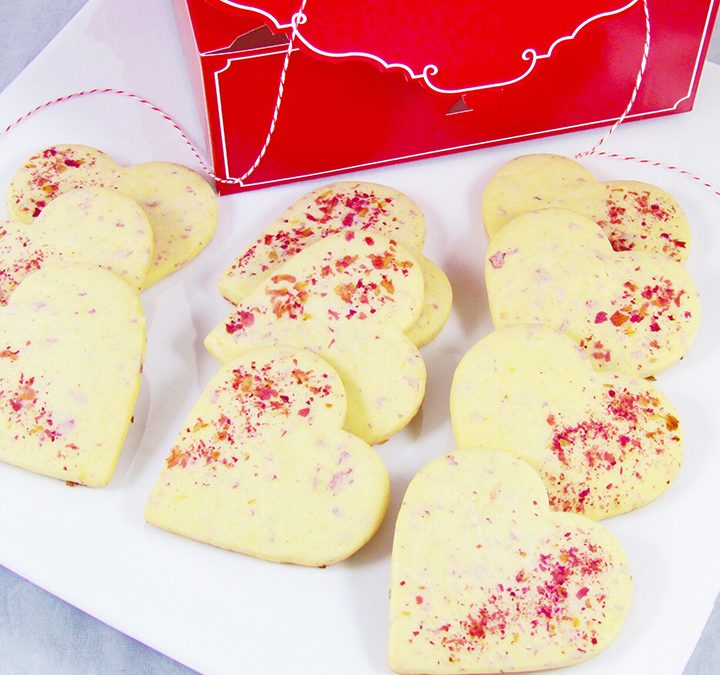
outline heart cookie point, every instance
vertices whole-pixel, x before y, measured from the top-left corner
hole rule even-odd
[[[571,211],[552,208],[524,213],[506,225],[489,243],[485,271],[491,313],[496,329],[519,324],[543,324],[570,335],[588,353],[595,368],[645,376],[659,372],[684,356],[694,339],[699,325],[700,303],[694,283],[682,265],[666,257],[640,251],[614,252],[609,241],[597,224]]]
[[[553,510],[578,512],[595,519],[617,515],[642,506],[661,495],[673,481],[680,467],[682,452],[682,429],[675,410],[668,400],[646,380],[616,373],[595,373],[589,361],[569,337],[542,326],[516,326],[491,333],[468,351],[457,367],[452,384],[450,408],[457,447],[491,447],[505,450],[529,463],[542,476]]]
[[[140,386],[142,359],[145,341],[145,323],[139,299],[126,283],[114,274],[93,266],[74,264],[52,264],[34,273],[18,286],[6,307],[0,310],[0,330],[3,348],[0,357],[1,422],[0,427],[0,460],[45,475],[90,486],[102,486],[110,480],[125,439]]]
[[[390,665],[399,673],[481,673],[530,671],[565,666],[590,658],[606,646],[619,632],[631,602],[632,584],[626,556],[618,541],[600,525],[576,514],[552,513],[547,509],[547,497],[540,478],[527,464],[500,451],[467,449],[437,459],[419,472],[409,485],[398,517],[392,556],[389,649]]]
[[[270,347],[251,350],[220,368],[191,412],[147,502],[145,519],[161,528],[220,547],[272,561],[322,567],[347,558],[370,539],[382,522],[389,498],[389,483],[385,467],[376,453],[362,441],[340,429],[345,413],[345,396],[339,377],[328,364],[310,352],[284,347]]]

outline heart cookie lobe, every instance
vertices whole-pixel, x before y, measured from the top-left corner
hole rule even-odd
[[[389,497],[389,481],[384,465],[374,450],[357,438],[341,430],[345,414],[345,394],[338,374],[323,360],[310,352],[280,346],[251,350],[223,366],[208,385],[186,421],[146,504],[146,519],[154,525],[186,537],[267,560],[313,566],[328,565],[347,558],[371,538],[383,520]]]
[[[509,222],[523,213],[548,207],[569,208],[568,203],[577,204],[585,200],[589,201],[597,197],[597,182],[592,173],[579,163],[563,156],[545,153],[539,153],[518,157],[504,164],[489,180],[482,194],[482,215],[484,227],[489,238],[493,237]]]
[[[419,347],[431,341],[440,331],[446,322],[452,307],[452,290],[445,274],[435,263],[420,254],[425,240],[425,221],[421,209],[406,195],[390,187],[373,183],[339,182],[318,188],[302,197],[285,211],[253,241],[225,272],[220,282],[221,294],[232,303],[238,305],[259,285],[272,275],[276,269],[292,256],[325,237],[339,233],[350,237],[377,232],[409,249],[420,265],[425,281],[425,299],[422,311],[415,325],[408,330],[408,336]]]
[[[451,390],[450,405],[456,448],[483,447],[502,449],[529,463],[542,476],[552,510],[580,513],[594,519],[609,517],[643,506],[662,494],[678,473],[682,455],[682,431],[676,411],[663,394],[645,380],[616,373],[594,371],[588,358],[569,337],[545,326],[512,326],[492,333],[468,351],[456,369]]]
[[[691,236],[690,225],[681,206],[673,196],[656,186],[638,181],[610,181],[600,184],[600,197],[590,201],[568,203],[568,208],[585,215],[599,224],[608,237],[615,251],[645,250],[654,253],[661,254],[683,263],[689,255]]]
[[[197,256],[210,242],[216,230],[218,219],[217,201],[210,185],[196,173],[183,166],[167,162],[151,162],[125,168],[120,172],[115,186],[120,193],[136,201],[145,212],[154,232],[154,255],[145,282],[146,288],[181,268]]]
[[[142,288],[152,257],[153,235],[150,225],[144,213],[136,203],[112,190],[104,188],[83,188],[61,194],[49,204],[31,225],[10,221],[0,224],[0,304],[5,304],[15,287],[29,274],[52,262],[77,262],[95,264],[115,273],[139,292]]]
[[[137,294],[115,274],[94,266],[64,263],[49,265],[31,275],[19,285],[0,314],[0,460],[45,475],[90,486],[104,486],[111,478],[129,427],[140,385],[145,339],[145,320]]]
[[[399,673],[484,673],[534,671],[569,665],[595,656],[618,634],[631,602],[632,584],[627,558],[619,542],[602,526],[580,515],[550,512],[542,481],[529,465],[501,451],[465,449],[437,459],[420,471],[410,483],[398,517],[392,554],[389,647],[390,666]]]
[[[615,251],[642,250],[664,255],[681,262],[687,258],[691,233],[689,224],[681,206],[673,196],[656,186],[638,181],[620,181],[600,182],[580,164],[569,158],[551,154],[533,154],[514,159],[499,169],[489,181],[483,194],[483,219],[488,236],[492,237],[509,221],[525,212],[549,207],[566,208],[593,220],[601,226]]]
[[[92,147],[75,144],[65,144],[52,146],[39,151],[30,156],[16,172],[11,180],[8,192],[8,211],[10,219],[21,222],[30,223],[41,214],[45,207],[57,197],[72,190],[88,187],[113,187],[121,167],[105,154]]]
[[[309,349],[325,358],[339,373],[348,396],[348,413],[345,429],[369,443],[381,442],[404,427],[417,412],[424,394],[426,374],[422,356],[403,332],[416,322],[423,303],[423,279],[418,265],[410,253],[392,241],[375,233],[349,239],[342,234],[330,235],[293,256],[206,337],[205,346],[222,363],[250,348],[270,344],[288,344]]]
[[[615,252],[599,226],[592,221],[565,209],[543,209],[522,214],[506,225],[489,243],[485,271],[491,313],[496,329],[519,324],[543,324],[570,335],[588,354],[595,369],[622,372],[643,377],[656,373],[673,364],[685,355],[697,333],[700,311],[700,301],[694,283],[682,265],[666,257],[639,251]]]

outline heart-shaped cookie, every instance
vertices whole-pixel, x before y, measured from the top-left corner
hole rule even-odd
[[[146,504],[146,519],[154,525],[196,540],[273,561],[321,567],[347,558],[371,538],[383,520],[389,497],[389,481],[384,465],[373,449],[357,438],[341,430],[345,414],[345,395],[338,374],[321,358],[305,350],[280,347],[253,349],[222,366],[192,409]]]
[[[112,190],[94,187],[78,189],[61,194],[47,206],[31,225],[7,220],[0,224],[0,304],[5,304],[13,290],[27,275],[48,263],[61,261],[94,263],[117,274],[139,292],[143,287],[152,256],[153,236],[151,227],[144,213],[134,201]]]
[[[426,376],[423,360],[417,348],[403,333],[417,320],[423,301],[423,278],[418,265],[409,252],[381,235],[365,233],[352,238],[342,234],[330,235],[307,247],[275,270],[275,274],[254,290],[236,310],[207,336],[204,344],[214,356],[223,362],[252,347],[270,344],[288,344],[309,349],[325,358],[339,373],[348,396],[348,413],[345,429],[369,443],[381,442],[404,427],[416,413],[423,398]]]
[[[369,230],[378,232],[408,248],[421,267],[425,280],[425,298],[420,318],[406,334],[419,347],[432,340],[444,326],[452,307],[452,290],[445,274],[435,263],[421,255],[425,239],[425,220],[419,207],[405,194],[386,186],[372,183],[338,182],[318,188],[305,195],[287,209],[252,242],[224,273],[219,285],[224,297],[235,305],[241,302],[289,258],[324,237],[341,232],[361,233]]]
[[[620,630],[631,601],[632,582],[624,550],[603,526],[576,514],[549,512],[545,490],[539,476],[525,463],[501,451],[465,449],[440,458],[423,468],[409,484],[397,521],[392,556],[389,649],[390,665],[399,673],[490,673],[540,670],[573,664],[594,656],[610,642]]]
[[[596,519],[616,515],[644,505],[664,492],[679,471],[682,453],[682,435],[676,411],[665,396],[644,379],[608,372],[595,372],[587,357],[569,337],[543,326],[514,326],[491,333],[468,351],[456,368],[451,392],[450,405],[456,444],[458,448],[485,447],[502,449],[528,462],[543,478],[552,510],[577,512]]]
[[[31,275],[16,288],[6,307],[0,311],[0,460],[45,475],[91,486],[105,485],[112,475],[129,427],[139,389],[145,341],[145,322],[138,295],[119,276],[95,266],[67,263],[46,266]]]
[[[589,354],[595,368],[645,376],[658,372],[683,357],[696,335],[701,305],[694,284],[682,265],[664,256],[641,251],[614,252],[607,238],[597,224],[571,211],[560,209],[543,209],[522,214],[506,225],[489,242],[485,270],[491,315],[496,328],[519,324],[543,324],[568,334]]]
[[[218,219],[217,202],[212,188],[202,177],[184,166],[167,162],[150,162],[121,169],[115,187],[119,192],[136,201],[145,212],[152,227],[154,235],[154,255],[145,283],[146,288],[176,271],[193,259],[207,246],[214,234]]]
[[[566,157],[549,154],[534,154],[517,158],[504,165],[488,182],[483,195],[483,219],[488,236],[492,237],[508,222],[517,216],[528,211],[548,207],[558,207],[572,210],[591,219],[601,225],[615,251],[644,250],[664,255],[683,262],[689,253],[690,228],[682,208],[675,198],[657,186],[637,181],[620,181],[600,182],[580,164]]]
[[[217,205],[212,187],[196,173],[182,166],[166,162],[154,162],[123,168],[100,151],[83,145],[57,145],[35,153],[25,161],[12,178],[8,195],[8,210],[12,219],[28,223],[37,218],[52,200],[65,192],[82,187],[98,186],[116,190],[137,202],[144,211],[153,229],[154,241],[154,256],[144,284],[146,288],[178,269],[194,258],[211,240],[217,224]]]

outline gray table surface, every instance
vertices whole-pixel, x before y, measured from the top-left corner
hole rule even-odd
[[[91,617],[0,566],[0,675],[41,674],[65,675],[78,674],[144,673],[162,675],[186,674],[192,671]],[[0,0],[0,92],[4,89],[85,4],[86,0]],[[696,649],[685,670],[685,675],[715,675],[720,673],[720,603],[716,600],[715,607]],[[720,29],[716,21],[716,30],[707,56],[710,61],[720,64]]]

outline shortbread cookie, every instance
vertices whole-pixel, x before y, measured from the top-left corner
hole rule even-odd
[[[111,478],[128,430],[139,390],[145,339],[145,321],[138,295],[115,274],[94,266],[62,263],[49,265],[31,275],[16,288],[7,306],[0,310],[0,460],[45,475],[91,486],[104,486]]]
[[[594,372],[589,359],[569,337],[543,326],[515,326],[491,333],[468,351],[456,369],[451,392],[450,407],[457,448],[487,447],[505,450],[528,462],[542,477],[549,496],[550,507],[555,510],[576,512],[597,519],[613,516],[642,506],[661,495],[679,471],[682,453],[682,433],[676,410],[662,393],[644,379],[608,372]]]
[[[151,227],[143,211],[134,201],[114,191],[103,188],[83,188],[64,193],[45,208],[32,225],[12,221],[0,222],[0,304],[5,304],[13,290],[27,275],[51,262],[84,262],[97,265],[113,272],[122,278],[138,292],[142,290],[152,256],[153,236]]]
[[[47,205],[63,193],[80,188],[93,187],[109,187],[115,184],[120,167],[109,157],[101,151],[87,146],[74,144],[65,144],[48,147],[30,156],[16,172],[11,180],[8,191],[8,208],[9,218],[18,222],[29,223],[39,216]]]
[[[486,673],[533,671],[565,666],[590,658],[605,648],[620,630],[632,599],[632,580],[626,556],[619,542],[601,525],[576,514],[550,512],[542,481],[529,465],[503,452],[466,448],[440,458],[423,468],[409,484],[397,521],[391,567],[389,656],[391,667],[399,673]]]
[[[213,237],[218,221],[217,202],[213,191],[209,184],[196,173],[183,166],[167,162],[152,162],[124,168],[120,173],[115,187],[123,194],[135,200],[144,210],[154,231],[154,257],[144,285],[148,287],[184,266],[204,249]]]
[[[490,309],[495,327],[533,323],[543,324],[569,334],[589,355],[595,368],[645,376],[658,372],[683,357],[695,337],[698,327],[700,304],[694,284],[682,265],[664,256],[641,251],[614,252],[607,238],[597,224],[573,212],[561,209],[544,209],[522,214],[507,225],[489,241],[485,270]]]
[[[220,282],[221,293],[229,301],[237,305],[289,258],[324,237],[341,232],[350,237],[373,231],[378,232],[408,248],[420,265],[425,277],[425,305],[416,325],[408,334],[417,346],[423,346],[437,335],[446,322],[452,308],[452,289],[443,271],[432,262],[420,254],[425,240],[425,220],[419,207],[405,194],[386,186],[372,183],[338,182],[318,188],[302,197],[285,211],[252,242],[225,272]]]
[[[404,427],[416,413],[423,397],[426,377],[424,363],[417,349],[404,333],[418,318],[423,302],[423,278],[418,264],[406,250],[379,234],[348,238],[341,234],[329,235],[292,257],[240,304],[230,316],[215,327],[205,340],[207,349],[223,363],[250,348],[268,344],[288,344],[309,349],[327,359],[339,373],[348,396],[348,413],[345,429],[369,443],[381,442]]]
[[[346,398],[339,376],[323,359],[305,350],[282,347],[268,347],[249,351],[224,365],[209,384],[187,418],[146,505],[146,520],[158,527],[217,546],[274,561],[321,567],[347,558],[372,537],[384,517],[389,497],[389,479],[381,459],[367,444],[341,429],[345,415]]]
[[[491,237],[513,218],[525,212],[546,207],[558,207],[570,209],[595,221],[602,227],[615,251],[644,250],[665,255],[679,261],[685,261],[689,250],[690,229],[686,216],[677,200],[659,187],[638,181],[620,181],[600,182],[580,164],[569,158],[550,154],[534,154],[517,158],[504,165],[490,180],[483,194],[483,219],[487,233]]]
[[[176,164],[165,162],[155,162],[123,168],[100,151],[80,145],[58,145],[43,150],[31,156],[15,174],[9,187],[8,202],[11,218],[23,222],[31,223],[53,199],[65,192],[82,187],[97,186],[116,190],[137,202],[144,211],[153,229],[154,237],[154,255],[145,284],[146,288],[183,266],[197,255],[211,240],[217,224],[217,203],[211,186],[195,172]]]

